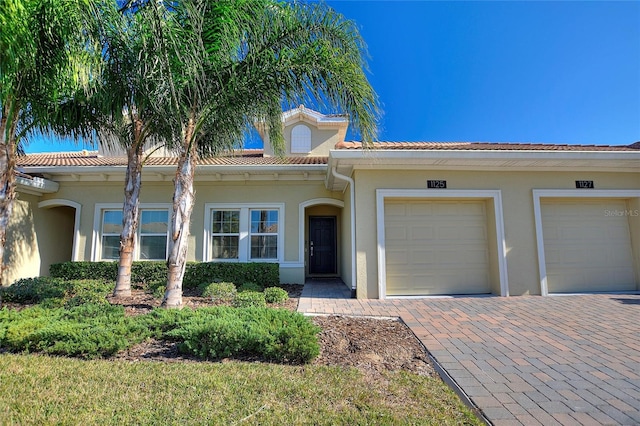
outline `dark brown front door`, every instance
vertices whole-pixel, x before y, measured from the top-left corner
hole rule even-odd
[[[336,250],[336,216],[331,217],[309,217],[309,244],[308,248],[309,264],[309,274],[335,274],[337,271]]]

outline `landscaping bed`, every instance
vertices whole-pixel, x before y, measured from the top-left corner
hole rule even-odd
[[[316,316],[311,320],[323,330],[319,333],[320,355],[311,363],[317,365],[332,365],[357,368],[370,376],[378,376],[385,371],[407,371],[416,374],[437,377],[437,374],[429,362],[428,355],[419,341],[406,325],[400,321],[359,317],[327,316]],[[201,362],[199,359],[181,354],[178,350],[176,343],[151,339],[119,353],[113,358],[133,361],[152,360],[170,362]],[[160,300],[141,290],[134,290],[131,298],[125,301],[117,301],[110,297],[110,302],[123,304],[128,315],[144,314],[159,306]],[[289,295],[289,300],[276,306],[280,308],[295,311],[302,291],[302,285],[281,285]],[[210,298],[196,296],[196,291],[186,291],[182,301],[186,307],[196,308],[215,305]],[[255,358],[248,361],[260,361]]]

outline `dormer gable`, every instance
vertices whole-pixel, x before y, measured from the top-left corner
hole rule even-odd
[[[346,115],[326,115],[302,106],[286,111],[282,115],[283,134],[285,141],[285,156],[317,157],[329,155],[329,151],[338,143],[344,142],[349,122]],[[264,156],[267,157],[275,155],[270,143],[268,133],[264,123],[257,123],[256,127],[264,144]]]

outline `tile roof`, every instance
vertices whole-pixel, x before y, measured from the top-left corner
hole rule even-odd
[[[543,143],[499,143],[477,142],[375,142],[370,147],[374,149],[397,150],[470,150],[474,151],[485,150],[526,151],[580,151],[584,152],[615,151],[633,151],[640,150],[640,142],[625,146],[591,145],[541,144]],[[342,142],[335,145],[335,149],[340,149],[353,150],[362,149],[362,143],[358,142]]]
[[[54,153],[30,154],[18,157],[17,162],[17,167],[62,167],[69,166],[92,167],[126,166],[127,162],[126,157],[107,157],[98,155],[96,151],[82,151],[80,152]],[[328,163],[328,157],[263,157],[262,150],[248,150],[234,155],[225,155],[200,159],[198,165],[240,166],[253,165],[259,166],[272,165],[323,165]],[[177,165],[178,157],[149,157],[145,162],[145,166],[172,166]]]

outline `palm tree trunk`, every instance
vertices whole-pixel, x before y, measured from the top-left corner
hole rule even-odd
[[[143,144],[139,142],[138,134],[140,129],[139,123],[136,123],[135,136],[135,142],[127,151],[128,162],[125,179],[125,187],[124,192],[125,196],[123,210],[123,226],[120,238],[120,249],[118,271],[115,288],[113,294],[116,297],[131,297],[131,268],[134,257],[134,253],[136,240],[136,233],[139,222],[139,198],[141,187],[141,180],[143,149]]]
[[[186,265],[190,219],[193,208],[195,194],[193,186],[196,159],[195,144],[189,143],[193,130],[193,124],[190,123],[185,136],[184,148],[179,160],[174,185],[173,208],[170,228],[171,232],[169,241],[168,272],[167,284],[162,306],[166,308],[182,308],[182,286]]]
[[[15,176],[14,172],[16,159],[16,148],[14,140],[16,117],[8,117],[10,110],[9,106],[5,104],[0,123],[0,286],[4,285],[4,273],[8,266],[4,258],[8,224],[11,216],[13,201],[15,197]]]

